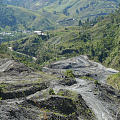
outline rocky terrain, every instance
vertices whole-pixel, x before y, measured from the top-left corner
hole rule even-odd
[[[116,90],[110,86],[106,85],[106,79],[108,75],[116,73],[118,71],[111,69],[105,67],[98,63],[91,61],[85,56],[81,56],[59,61],[51,64],[43,68],[43,72],[37,72],[16,61],[8,59],[0,59],[0,118],[2,120],[119,120],[120,118],[120,111],[119,113],[120,105],[119,107],[120,101],[120,93]],[[74,77],[68,77],[64,74],[67,70],[71,70]]]
[[[96,116],[96,119],[101,120],[109,120],[120,119],[119,116],[119,110],[120,104],[119,106],[120,100],[120,96],[119,91],[116,90],[112,88],[112,87],[105,84],[106,82],[106,78],[111,74],[113,74],[117,72],[119,72],[110,68],[107,68],[100,64],[89,60],[87,56],[78,56],[80,57],[76,57],[54,63],[53,63],[46,68],[45,66],[42,70],[47,71],[52,73],[63,74],[67,69],[71,69],[75,75],[77,84],[70,86],[69,87],[60,85],[59,84],[54,86],[54,88],[55,90],[64,89],[75,91],[80,94],[81,94],[87,105],[92,109]]]
[[[113,74],[119,72],[119,71],[109,68],[107,68],[100,64],[96,62],[90,61],[87,56],[84,56],[82,55],[78,57],[74,57],[66,60],[59,61],[54,63],[51,63],[48,67],[44,67],[43,70],[44,71],[48,71],[52,73],[56,72],[57,73],[61,73],[62,75],[62,72],[68,70],[66,69],[71,69],[76,77],[86,76],[91,77],[95,79],[100,81],[101,82],[105,83],[106,77],[111,74]]]

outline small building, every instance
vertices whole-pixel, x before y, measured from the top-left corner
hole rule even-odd
[[[34,31],[34,34],[41,35],[42,35],[42,31]]]
[[[35,34],[43,36],[47,36],[47,34],[46,34],[41,31],[34,31],[34,35]]]

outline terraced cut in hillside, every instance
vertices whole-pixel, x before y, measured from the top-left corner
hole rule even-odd
[[[96,119],[101,120],[117,120],[119,119],[119,115],[117,115],[120,105],[120,93],[116,91],[113,91],[116,89],[114,89],[110,86],[108,86],[102,83],[106,83],[106,79],[110,74],[114,74],[120,71],[118,71],[108,68],[105,67],[98,63],[90,61],[86,56],[78,56],[80,57],[76,57],[69,59],[65,60],[56,62],[47,67],[43,68],[43,70],[49,72],[58,74],[62,74],[69,69],[73,71],[73,73],[76,78],[77,84],[75,84],[71,86],[67,87],[69,86],[58,85],[54,85],[54,90],[57,91],[61,89],[65,89],[69,90],[74,91],[81,95],[89,107],[92,108],[92,109],[96,116]],[[67,80],[65,77],[64,82]],[[94,78],[90,80],[89,79],[89,78]],[[116,111],[116,114],[113,113]],[[97,80],[98,82],[95,81]]]
[[[50,89],[52,88],[53,81],[57,82],[59,80],[58,76],[54,75],[50,75],[47,73],[39,72],[35,72],[31,69],[25,66],[24,65],[13,60],[7,59],[0,59],[0,119],[3,120],[14,120],[18,119],[19,120],[27,120],[25,119],[32,120],[44,120],[47,116],[47,119],[51,120],[55,120],[59,118],[61,120],[65,120],[70,119],[72,118],[76,120],[80,111],[84,113],[80,113],[81,117],[90,119],[94,118],[94,114],[93,114],[91,109],[87,106],[85,102],[82,98],[82,96],[75,94],[72,98],[71,93],[72,92],[67,91],[70,96],[68,97],[67,98],[67,93],[65,97],[60,95],[55,95],[50,93]],[[71,99],[75,97],[75,100]],[[78,107],[79,105],[80,109],[79,111]],[[86,112],[89,111],[89,113]]]
[[[0,99],[1,97],[0,104],[0,119],[5,120],[27,120],[25,119],[32,120],[40,120],[38,119],[45,120],[43,119],[54,120],[58,119],[61,120],[78,120],[82,119],[87,120],[105,120],[103,119],[110,120],[119,120],[120,116],[119,110],[120,96],[119,92],[111,87],[100,82],[105,82],[106,75],[117,73],[118,71],[112,69],[108,69],[98,63],[90,61],[86,56],[80,56],[51,64],[47,69],[47,66],[43,68],[43,72],[36,72],[20,63],[13,60],[7,59],[0,59]],[[61,71],[67,71],[65,70],[73,71],[74,77],[69,76]],[[100,80],[97,82],[95,82],[94,79]],[[98,77],[102,74],[103,77],[100,78]],[[93,79],[88,80],[89,76]],[[83,72],[89,69],[86,73]],[[94,70],[96,72],[94,75]],[[72,84],[68,84],[68,82],[71,83]]]
[[[15,0],[0,0],[0,120],[120,120],[120,7],[119,5],[120,1],[116,0]]]

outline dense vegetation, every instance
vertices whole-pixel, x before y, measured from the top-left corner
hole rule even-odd
[[[53,23],[49,20],[48,21],[47,17],[41,15],[36,13],[37,12],[33,12],[30,10],[28,10],[24,8],[14,6],[10,5],[8,5],[0,4],[0,31],[11,31],[22,30],[20,31],[27,30],[43,29],[54,29],[54,27]]]
[[[109,77],[108,78],[107,82],[115,88],[120,90],[120,73],[116,73],[118,74],[112,75]]]
[[[102,63],[107,66],[115,68],[119,70],[120,70],[120,57],[119,59],[120,53],[120,44],[119,33],[120,29],[119,25],[120,21],[119,11],[117,11],[117,12],[106,17],[102,20],[98,19],[98,23],[94,24],[91,25],[91,22],[86,23],[78,27],[68,27],[64,29],[61,29],[53,31],[49,31],[47,37],[36,36],[30,37],[17,41],[13,44],[13,49],[23,53],[31,55],[35,57],[37,57],[37,62],[40,64],[45,63],[43,62],[50,61],[48,62],[55,60],[60,59],[63,57],[70,57],[82,54],[84,55],[88,55],[90,58]]]
[[[105,15],[113,11],[118,6],[119,2],[119,0],[68,0],[70,1],[66,0],[20,0],[20,1],[18,0],[14,2],[12,1],[14,0],[6,0],[6,3],[9,4],[10,4],[23,7],[28,9],[37,10],[42,10],[56,14],[59,13],[61,13],[67,16],[69,16],[79,19],[77,18],[81,18],[83,19],[87,17],[92,18],[90,17],[95,17],[101,15]]]
[[[3,31],[7,29],[8,30],[36,30],[41,29],[39,30],[48,29],[55,29],[61,26],[66,26],[77,25],[80,19],[84,21],[85,20],[88,18],[91,19],[95,18],[99,16],[106,15],[109,13],[113,12],[118,6],[119,5],[119,1],[117,0],[90,0],[92,1],[86,0],[61,0],[15,0],[17,1],[11,0],[1,0],[0,7],[0,29]]]

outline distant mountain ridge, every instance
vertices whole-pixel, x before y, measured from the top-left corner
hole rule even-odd
[[[54,25],[51,20],[44,16],[27,9],[24,8],[11,5],[0,5],[0,31],[5,30],[15,31],[16,30],[27,30],[42,29],[40,30],[49,29],[47,30],[51,29],[54,29]]]
[[[37,29],[44,30],[54,29],[65,26],[69,26],[78,25],[78,21],[80,20],[84,21],[88,19],[88,18],[91,19],[101,16],[106,15],[113,12],[118,8],[120,1],[116,0],[14,0],[0,0],[7,6],[0,6],[6,11],[2,11],[2,9],[0,9],[1,14],[0,15],[0,28],[10,27],[10,30],[22,29],[25,30],[39,30]],[[4,17],[4,21],[3,19]]]
[[[102,15],[105,15],[114,11],[118,6],[120,2],[119,0],[18,0],[15,2],[12,1],[14,0],[7,0],[6,3],[27,8],[27,9],[36,10],[43,10],[49,12],[55,13],[59,12],[67,16],[70,16],[78,19],[79,18],[83,19],[88,17],[90,18],[94,16],[94,17]]]
[[[18,41],[16,41],[12,44],[13,50],[37,57],[38,62],[39,64],[56,59],[60,59],[63,57],[68,57],[77,56],[82,54],[84,55],[88,55],[90,58],[100,62],[107,66],[120,70],[120,35],[119,37],[120,29],[120,8],[119,10],[115,12],[115,13],[108,16],[101,20],[98,20],[97,23],[92,26],[90,22],[84,24],[80,26],[76,26],[63,28],[58,30],[50,31],[49,30],[47,38],[43,38],[39,36],[34,35],[34,36],[21,39]]]

